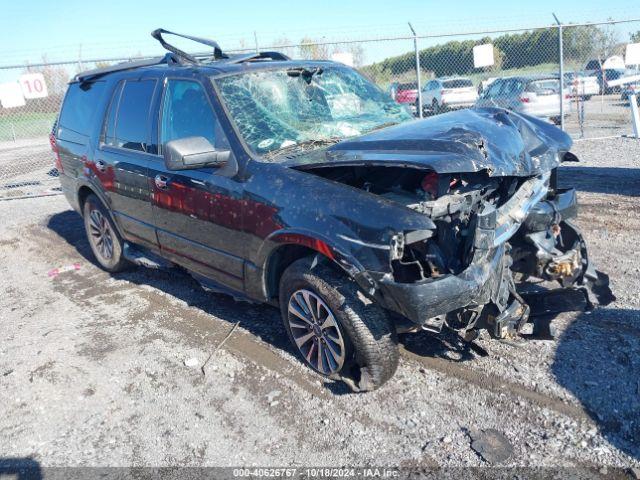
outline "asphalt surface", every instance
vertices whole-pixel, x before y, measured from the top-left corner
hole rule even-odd
[[[326,381],[305,368],[293,354],[275,308],[236,302],[227,296],[206,293],[187,275],[177,270],[167,272],[138,269],[112,276],[95,266],[79,218],[60,196],[0,201],[0,444],[0,458],[30,459],[41,466],[294,465],[300,466],[387,465],[415,468],[442,466],[548,466],[575,467],[600,474],[612,467],[640,467],[640,242],[640,141],[625,139],[578,142],[574,150],[584,162],[561,168],[561,182],[578,186],[582,207],[577,224],[584,230],[594,263],[609,275],[617,301],[593,312],[562,313],[552,320],[558,334],[555,340],[528,339],[516,345],[481,338],[475,351],[458,342],[453,335],[434,337],[425,333],[402,337],[402,356],[397,375],[379,391],[352,395],[342,384]],[[483,435],[491,434],[490,451],[481,456]],[[213,352],[237,321],[239,326],[221,348]]]

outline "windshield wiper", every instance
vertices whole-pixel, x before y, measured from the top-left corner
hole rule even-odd
[[[268,159],[283,155],[294,153],[301,153],[315,149],[320,147],[332,145],[341,141],[344,138],[332,137],[334,138],[308,140],[273,150],[263,155],[263,158]]]

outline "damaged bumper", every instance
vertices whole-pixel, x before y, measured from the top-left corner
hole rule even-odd
[[[603,302],[593,290],[608,291],[608,281],[590,265],[584,240],[579,230],[567,220],[577,215],[577,201],[574,189],[549,192],[549,175],[542,175],[527,182],[499,209],[487,204],[478,214],[473,243],[473,256],[469,265],[458,275],[444,275],[412,283],[397,282],[388,274],[376,277],[378,300],[386,307],[425,329],[439,331],[453,313],[459,318],[466,317],[466,324],[461,330],[479,327],[488,328],[495,337],[504,338],[510,332],[517,332],[528,319],[530,308],[516,291],[514,272],[518,271],[547,280],[558,280],[562,286],[583,289],[590,303]],[[514,258],[519,261],[514,265]]]
[[[387,308],[400,314],[420,326],[430,326],[438,330],[444,322],[444,316],[448,313],[466,307],[482,306],[490,302],[500,306],[504,310],[508,307],[509,287],[511,276],[509,271],[510,259],[506,252],[508,246],[504,244],[487,251],[479,252],[470,266],[458,275],[448,275],[415,283],[399,283],[384,275],[378,281],[381,301]]]

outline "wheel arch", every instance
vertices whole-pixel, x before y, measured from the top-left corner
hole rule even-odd
[[[305,234],[289,232],[282,232],[274,236],[269,240],[277,242],[276,246],[267,255],[263,265],[265,291],[268,301],[278,297],[280,279],[285,270],[294,262],[302,258],[318,255],[329,266],[339,272],[355,279],[354,275],[364,269],[355,259],[351,259],[340,253],[338,249],[321,239]]]
[[[109,207],[109,203],[103,194],[97,189],[90,185],[84,183],[79,186],[77,193],[77,198],[80,214],[84,217],[84,205],[89,195],[95,195],[105,207],[108,213],[110,218],[115,226],[119,235],[123,238],[123,233],[112,211]]]

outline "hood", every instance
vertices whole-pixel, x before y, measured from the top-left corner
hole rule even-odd
[[[287,160],[285,164],[302,170],[327,166],[392,164],[431,169],[438,173],[453,173],[487,171],[490,176],[529,176],[545,172],[557,166],[572,144],[571,138],[558,128],[542,120],[530,116],[496,108],[480,108],[456,111],[421,120],[415,120],[342,141],[326,149],[318,150]]]

